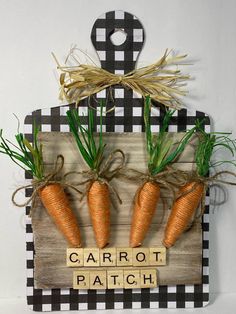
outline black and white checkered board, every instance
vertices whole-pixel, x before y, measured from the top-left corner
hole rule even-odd
[[[34,240],[32,230],[31,220],[28,215],[30,207],[26,207],[27,275],[27,298],[30,308],[36,311],[103,309],[172,308],[181,308],[202,307],[208,303],[209,293],[209,268],[208,264],[209,246],[208,236],[209,232],[209,195],[206,199],[206,208],[202,223],[203,231],[203,256],[202,263],[203,271],[202,284],[197,285],[160,286],[154,289],[98,290],[48,289],[34,289]],[[122,11],[113,11],[100,16],[96,21],[92,30],[91,38],[100,58],[102,67],[114,73],[126,73],[134,68],[136,60],[144,42],[144,30],[137,18],[130,14]],[[97,99],[106,99],[107,110],[113,107],[115,102],[115,109],[104,115],[104,132],[144,132],[143,117],[143,100],[131,90],[125,90],[120,86],[116,86],[112,89],[103,91],[97,94]],[[32,142],[33,126],[33,120],[41,127],[41,131],[55,131],[68,132],[69,128],[66,119],[66,111],[74,105],[38,110],[33,112],[25,118],[25,135]],[[186,131],[194,125],[196,119],[205,117],[205,130],[209,132],[210,126],[209,118],[201,112],[182,109],[173,115],[169,128],[170,132]],[[151,121],[153,130],[158,132],[165,111],[163,107],[157,104],[152,113]],[[127,40],[120,46],[114,46],[109,37],[117,29],[123,29],[127,34]],[[78,109],[80,114],[84,116],[84,123],[87,124],[87,101],[82,101]],[[31,195],[33,189],[25,189],[26,198]],[[30,182],[31,178],[26,175],[26,181]],[[93,105],[96,106],[97,102],[93,100]],[[99,123],[98,117],[94,119]]]

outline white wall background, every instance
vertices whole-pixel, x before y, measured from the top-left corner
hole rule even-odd
[[[168,0],[118,0],[114,1],[104,0],[46,0],[34,1],[0,0],[0,126],[8,137],[12,137],[16,131],[16,120],[11,113],[15,113],[23,123],[24,116],[30,111],[40,108],[58,105],[58,85],[55,75],[55,64],[50,54],[53,50],[62,61],[72,44],[76,44],[80,48],[87,51],[92,57],[97,58],[90,40],[91,28],[96,18],[104,12],[116,9],[122,9],[137,15],[146,30],[146,42],[139,60],[139,65],[150,63],[160,57],[166,48],[173,48],[182,53],[187,52],[194,64],[186,69],[195,78],[187,85],[190,92],[186,102],[189,107],[204,111],[212,117],[216,130],[232,131],[236,138],[236,18],[236,1],[230,0]],[[11,195],[14,188],[23,182],[22,172],[1,155],[0,172],[0,286],[0,298],[25,296],[25,234],[23,220],[23,209],[16,208],[11,203]],[[211,214],[210,246],[211,292],[236,292],[236,262],[236,227],[236,188],[229,188],[229,198],[227,203]]]

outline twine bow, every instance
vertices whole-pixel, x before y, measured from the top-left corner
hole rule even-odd
[[[161,188],[166,189],[171,192],[174,198],[176,197],[176,188],[178,188],[183,185],[187,183],[188,177],[187,173],[181,170],[173,168],[169,166],[165,170],[155,175],[151,175],[149,172],[147,173],[142,172],[135,169],[129,168],[125,168],[124,171],[120,172],[119,176],[132,181],[134,182],[138,181],[139,182],[143,185],[147,182],[154,182],[158,184]]]
[[[114,85],[120,84],[126,88],[131,89],[144,97],[148,95],[154,100],[168,107],[180,109],[182,105],[179,96],[187,95],[185,91],[180,88],[184,86],[183,81],[189,79],[189,75],[183,75],[179,69],[173,70],[167,68],[171,65],[178,65],[180,61],[186,57],[186,55],[182,55],[170,57],[170,51],[167,48],[162,58],[153,64],[132,71],[124,75],[119,75],[111,73],[94,65],[80,64],[79,62],[77,66],[61,66],[57,60],[54,54],[52,54],[57,64],[57,68],[61,71],[60,78],[60,85],[61,85],[59,97],[62,100],[66,99],[69,102],[74,102],[79,103],[79,101]],[[73,48],[69,55],[73,56]],[[73,59],[78,62],[76,58]]]
[[[118,149],[117,149],[110,153],[110,154],[106,160],[101,163],[99,170],[95,170],[91,169],[79,172],[77,171],[73,171],[66,173],[64,177],[66,177],[74,174],[79,175],[86,179],[72,184],[77,186],[80,185],[86,185],[87,183],[86,189],[84,193],[82,193],[82,198],[86,195],[94,181],[99,181],[103,183],[107,184],[110,189],[116,196],[121,205],[122,201],[117,191],[110,183],[110,182],[114,177],[118,175],[120,171],[124,166],[125,160],[125,156],[122,150]],[[117,155],[120,155],[120,162],[112,169],[111,170],[112,165],[117,158]]]
[[[222,175],[230,175],[236,178],[236,174],[234,172],[228,171],[221,171],[211,176],[207,177],[199,176],[197,172],[195,171],[190,173],[189,172],[187,182],[194,182],[194,185],[188,190],[184,192],[177,195],[177,199],[186,195],[192,192],[196,187],[199,183],[203,184],[203,192],[200,205],[200,214],[195,216],[193,222],[198,219],[202,217],[205,211],[205,207],[206,193],[207,189],[211,186],[212,183],[216,183],[225,184],[236,186],[236,182],[228,181],[220,179],[217,178],[221,176]],[[187,173],[188,172],[184,173],[187,174]]]
[[[58,180],[55,178],[61,171],[64,165],[64,158],[62,155],[58,155],[54,166],[54,170],[43,178],[41,179],[33,179],[31,184],[22,186],[16,189],[12,195],[12,201],[15,206],[20,207],[24,207],[30,204],[32,200],[32,204],[31,211],[34,207],[35,200],[40,190],[41,190],[48,185],[53,184],[59,184],[65,187],[71,188],[80,194],[82,194],[83,193],[79,190],[73,185],[68,183],[64,180],[65,176],[60,180]],[[26,202],[22,203],[18,203],[15,199],[18,192],[26,188],[29,188],[32,187],[33,191],[30,197]]]

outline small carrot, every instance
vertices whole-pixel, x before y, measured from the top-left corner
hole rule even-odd
[[[150,123],[150,112],[151,106],[150,97],[146,97],[144,117],[147,148],[149,159],[148,164],[148,168],[150,180],[146,181],[138,191],[136,195],[132,219],[130,234],[130,247],[136,247],[141,245],[148,231],[160,197],[160,187],[155,177],[159,174],[180,155],[194,132],[193,129],[187,132],[176,147],[173,139],[169,137],[167,130],[170,120],[175,111],[176,110],[167,111],[163,121],[163,124],[158,135],[152,135]]]
[[[71,131],[75,139],[80,152],[85,161],[90,168],[89,172],[92,174],[92,178],[86,181],[90,181],[87,193],[87,200],[89,209],[90,217],[92,224],[97,245],[99,248],[103,248],[109,243],[110,233],[110,203],[109,188],[106,182],[100,178],[100,169],[104,156],[105,143],[103,143],[102,132],[102,116],[103,106],[101,103],[100,110],[100,129],[98,143],[97,145],[94,138],[94,126],[93,109],[88,108],[88,128],[83,127],[77,110],[71,110],[67,111],[67,116]]]
[[[179,196],[173,204],[170,215],[168,219],[164,234],[163,245],[167,248],[171,248],[189,226],[194,217],[204,195],[205,191],[204,183],[199,180],[193,180],[181,187],[179,191]],[[196,152],[195,159],[197,168],[196,171],[196,175],[203,178],[207,176],[210,168],[226,162],[235,164],[230,161],[220,161],[213,164],[211,160],[215,148],[222,148],[230,151],[233,156],[236,148],[235,141],[229,138],[230,133],[206,133],[203,128],[201,122],[197,121],[196,125],[199,132],[199,140]]]
[[[47,177],[44,176],[42,149],[42,144],[39,145],[37,137],[39,131],[38,127],[34,124],[34,138],[32,146],[21,132],[15,136],[17,143],[16,145],[3,138],[1,129],[0,136],[1,141],[0,146],[0,152],[9,156],[11,160],[31,175],[39,184],[39,188],[35,185],[38,194],[42,202],[48,213],[69,244],[74,247],[81,247],[81,238],[76,216],[75,215],[70,207],[69,202],[63,187],[60,183],[50,182],[47,183]],[[20,188],[13,194],[13,202],[16,192],[22,188]],[[9,144],[16,149],[16,150],[10,148]],[[23,206],[22,204],[17,206]]]

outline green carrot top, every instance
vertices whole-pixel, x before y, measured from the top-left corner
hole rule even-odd
[[[103,143],[102,130],[102,121],[103,109],[103,105],[101,102],[100,107],[100,128],[98,141],[95,140],[94,131],[94,124],[93,109],[89,107],[88,110],[88,126],[86,129],[83,125],[77,110],[73,109],[67,111],[67,117],[69,125],[77,144],[83,158],[89,167],[89,168],[93,170],[98,171],[102,161],[105,148],[105,144]]]
[[[234,157],[236,149],[236,140],[232,140],[229,136],[233,133],[213,132],[209,133],[205,132],[204,128],[201,122],[198,119],[196,122],[196,131],[198,132],[199,138],[198,144],[196,150],[195,160],[196,162],[198,175],[203,177],[207,175],[211,167],[218,166],[222,164],[229,163],[235,165],[235,162],[226,160],[213,162],[212,159],[214,153],[220,149],[224,149],[230,152]]]
[[[178,144],[176,145],[172,136],[167,131],[168,126],[171,118],[176,110],[168,110],[165,114],[162,127],[160,128],[160,132],[156,135],[153,134],[151,130],[150,119],[151,104],[150,97],[146,97],[145,101],[144,116],[145,128],[146,138],[148,157],[148,168],[151,175],[155,175],[159,173],[164,170],[166,166],[173,162],[184,150],[185,146],[187,145],[195,131],[195,127],[188,131],[186,133]]]
[[[23,169],[39,180],[43,178],[43,164],[42,149],[42,145],[38,143],[38,136],[39,128],[34,124],[33,144],[31,145],[27,139],[26,139],[22,133],[15,134],[16,144],[15,144],[8,140],[3,137],[3,129],[0,130],[0,153],[2,153],[9,156],[11,160]]]

